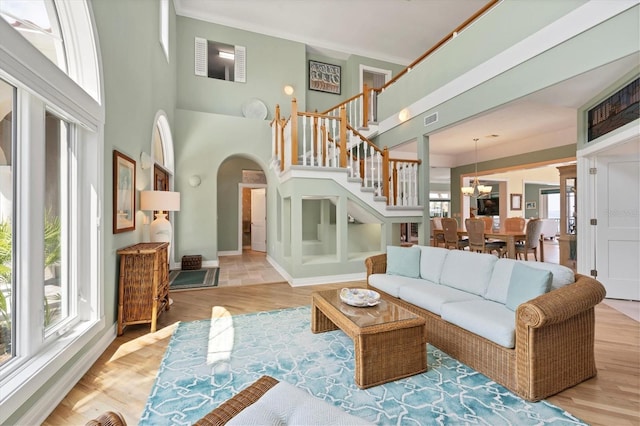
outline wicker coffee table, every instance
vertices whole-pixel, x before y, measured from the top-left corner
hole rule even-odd
[[[339,296],[340,289],[312,293],[312,308],[311,329],[313,333],[317,333],[340,329],[354,341],[355,353],[355,384],[361,388],[367,388],[423,372],[427,370],[426,339],[424,332],[425,320],[389,300],[382,299],[379,305],[371,307],[353,307],[342,302]]]

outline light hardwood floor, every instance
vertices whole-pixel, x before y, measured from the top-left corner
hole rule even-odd
[[[173,330],[178,322],[212,317],[214,309],[224,309],[233,314],[256,312],[311,304],[310,296],[313,291],[334,288],[364,286],[364,281],[293,288],[285,283],[225,287],[172,293],[173,304],[171,310],[160,316],[157,333],[149,333],[148,325],[128,326],[123,335],[117,338],[49,416],[43,425],[82,425],[105,411],[116,410],[123,414],[129,425],[137,424],[153,384],[157,371]],[[596,306],[596,358],[598,373],[596,377],[547,399],[559,406],[592,425],[640,425],[640,324],[604,303]],[[265,260],[260,260],[253,254],[245,254],[251,257],[256,269],[261,261],[264,269],[271,268]],[[239,259],[227,259],[234,263]]]

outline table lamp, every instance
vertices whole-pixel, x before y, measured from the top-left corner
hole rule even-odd
[[[155,219],[150,225],[150,238],[151,242],[169,242],[171,245],[172,235],[172,225],[167,219],[167,215],[168,211],[180,211],[180,193],[167,191],[141,191],[140,196],[140,206],[141,210],[158,211],[155,215]],[[168,252],[170,254],[170,246]]]

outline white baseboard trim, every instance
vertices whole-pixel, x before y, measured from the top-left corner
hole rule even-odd
[[[267,254],[266,259],[277,272],[290,284],[292,283],[293,279],[287,271],[283,268],[271,257]]]
[[[219,251],[218,253],[218,257],[223,256],[227,256],[242,255],[242,250],[237,250],[233,251]]]
[[[308,277],[302,278],[294,278],[273,259],[268,254],[266,257],[267,260],[279,274],[283,276],[292,287],[304,286],[322,284],[327,284],[343,282],[366,280],[366,272],[358,273],[327,276]]]
[[[117,323],[114,323],[109,331],[108,331],[76,362],[69,366],[66,371],[46,393],[27,410],[17,423],[27,425],[34,424],[42,424],[98,359],[115,339],[117,335]]]
[[[202,267],[205,268],[210,268],[219,267],[219,261],[217,260],[209,260],[207,261],[203,261],[202,263]]]

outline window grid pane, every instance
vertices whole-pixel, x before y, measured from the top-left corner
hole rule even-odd
[[[1,0],[0,5],[0,15],[28,41],[63,71],[67,73],[67,62],[65,48],[61,34],[57,12],[52,0]]]
[[[14,302],[15,288],[12,277],[14,255],[13,250],[13,223],[13,199],[15,170],[13,168],[13,162],[15,126],[15,118],[13,113],[16,89],[0,79],[0,104],[8,107],[1,112],[5,115],[0,116],[0,366],[15,356],[14,346],[14,328],[15,321]]]
[[[45,251],[44,262],[44,325],[48,330],[68,317],[69,313],[69,296],[68,263],[69,259],[66,241],[68,218],[68,177],[69,165],[67,160],[68,146],[68,123],[50,113],[46,112],[46,135],[45,139],[46,153],[45,213],[44,244]]]

